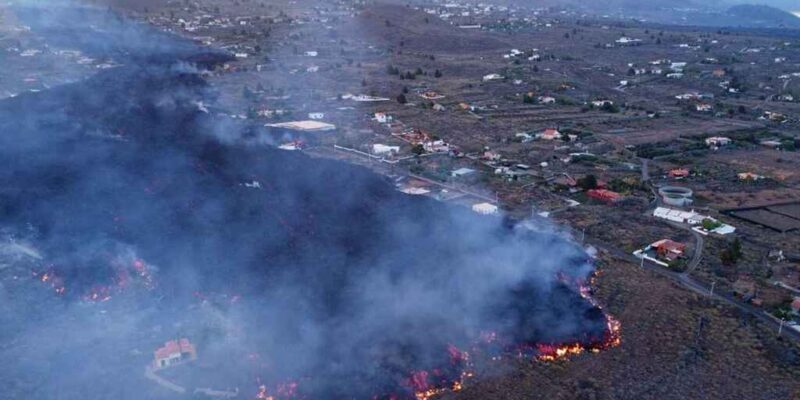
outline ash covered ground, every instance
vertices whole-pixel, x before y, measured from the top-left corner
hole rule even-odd
[[[0,398],[131,399],[177,397],[143,378],[143,368],[152,361],[152,350],[171,338],[188,337],[197,345],[200,359],[191,369],[172,373],[189,387],[241,388],[241,398],[252,398],[261,383],[271,388],[289,380],[300,382],[290,395],[299,398],[371,398],[377,396],[413,397],[415,371],[432,371],[424,385],[459,374],[447,346],[467,347],[489,332],[508,344],[581,342],[588,344],[603,340],[608,324],[602,312],[579,294],[576,282],[586,279],[593,269],[583,249],[555,234],[530,231],[512,223],[398,193],[390,182],[364,169],[278,150],[263,144],[266,131],[215,117],[214,93],[201,76],[229,56],[194,46],[99,10],[68,7],[15,9],[17,16],[51,42],[77,47],[87,54],[112,54],[119,67],[103,71],[85,81],[0,101],[0,224],[3,230],[3,262],[0,271],[0,381],[5,382]]]

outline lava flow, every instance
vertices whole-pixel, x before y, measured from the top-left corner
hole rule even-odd
[[[563,360],[586,353],[595,353],[618,346],[621,342],[621,323],[613,317],[605,314],[606,328],[600,336],[556,343],[514,344],[496,332],[483,332],[474,340],[469,351],[464,351],[452,344],[447,346],[448,363],[438,368],[411,371],[402,386],[409,390],[406,391],[372,395],[369,400],[429,400],[449,392],[457,392],[463,389],[470,379],[475,376],[475,366],[471,354],[492,355],[499,348],[499,354],[485,359],[494,362],[508,356],[546,362]],[[259,388],[255,400],[293,400],[309,398],[301,396],[297,382],[292,382],[290,387],[284,383],[276,386],[275,390],[270,391],[259,381]],[[581,297],[600,309],[595,299],[591,297],[591,288],[585,284],[583,280],[577,280],[570,286],[577,290]],[[588,280],[593,285],[595,275],[593,274]],[[562,282],[569,282],[559,277]]]

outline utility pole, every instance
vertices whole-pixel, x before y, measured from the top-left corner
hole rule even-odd
[[[585,241],[585,232],[586,228],[584,228],[586,227],[582,228],[582,232],[581,241],[582,245]]]
[[[785,321],[784,318],[781,318],[780,324],[779,325],[778,334],[779,338],[782,332],[782,329]]]
[[[640,268],[644,268],[644,265],[645,257],[644,253],[642,253],[640,259]]]
[[[709,297],[713,297],[715,285],[716,282],[714,281],[712,281],[711,288],[710,287]]]

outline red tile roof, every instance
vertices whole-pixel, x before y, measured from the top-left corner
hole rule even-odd
[[[603,189],[592,189],[587,192],[588,196],[597,199],[609,202],[613,202],[618,200],[622,198],[620,194],[609,190]]]
[[[164,346],[156,350],[154,355],[156,359],[168,358],[170,355],[184,353],[195,353],[194,345],[186,338],[182,338],[178,340],[174,340],[166,342]]]

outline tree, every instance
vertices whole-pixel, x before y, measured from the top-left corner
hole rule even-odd
[[[728,266],[733,265],[741,258],[742,254],[742,248],[740,239],[737,236],[734,241],[729,244],[728,248],[724,249],[720,252],[720,259],[723,264]]]
[[[532,93],[525,93],[523,97],[523,103],[527,104],[531,104],[535,103],[535,99]]]
[[[442,74],[440,70],[436,69],[434,75],[437,79],[438,78],[442,77]]]
[[[581,188],[585,190],[589,190],[597,188],[598,183],[596,178],[593,174],[589,174],[577,180],[577,185]]]
[[[711,231],[721,226],[722,225],[720,222],[710,219],[711,218],[707,218],[702,221],[702,228],[708,231]]]
[[[417,144],[412,147],[412,153],[418,156],[424,154],[425,152],[424,146],[421,144]]]
[[[621,110],[616,105],[610,102],[604,102],[604,103],[600,109],[603,111],[611,113],[617,113]]]
[[[407,99],[405,95],[403,94],[401,94],[397,96],[397,102],[400,104],[405,104],[407,103]]]

